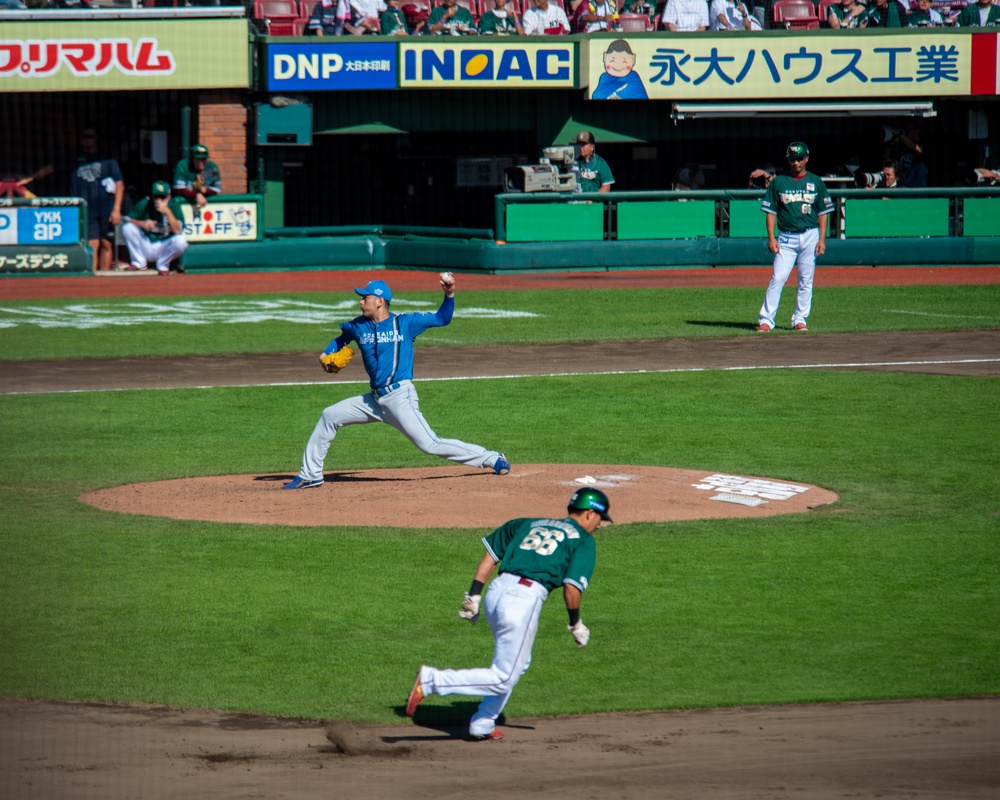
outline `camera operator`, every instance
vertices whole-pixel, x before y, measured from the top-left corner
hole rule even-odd
[[[889,189],[900,188],[902,184],[899,164],[894,160],[888,159],[883,162],[882,172],[864,173],[859,172],[855,174],[855,184],[858,188],[871,189],[878,188]]]
[[[576,167],[579,171],[580,191],[585,192],[610,192],[615,181],[609,166],[605,160],[596,154],[596,140],[590,131],[581,131],[577,136],[576,141],[580,148],[580,154],[576,161]]]
[[[774,166],[770,164],[763,164],[752,170],[749,176],[747,189],[766,189],[774,178],[776,174],[776,170]]]

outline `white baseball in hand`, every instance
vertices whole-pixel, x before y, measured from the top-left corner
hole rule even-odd
[[[442,282],[447,284],[454,282],[454,275],[450,272],[442,272],[439,276]]]

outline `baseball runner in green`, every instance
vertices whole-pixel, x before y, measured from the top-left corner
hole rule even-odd
[[[592,535],[604,521],[610,522],[608,498],[601,490],[583,487],[570,497],[566,519],[524,518],[510,520],[483,539],[486,551],[478,566],[469,591],[465,595],[458,615],[475,625],[480,615],[481,592],[499,563],[500,575],[491,583],[482,607],[495,640],[492,663],[489,667],[458,670],[421,666],[407,702],[406,715],[412,716],[420,702],[431,694],[480,696],[484,698],[470,722],[470,736],[475,740],[503,738],[494,725],[518,681],[528,668],[542,606],[549,593],[561,585],[569,619],[569,628],[578,648],[588,644],[590,632],[580,619],[580,603],[583,591],[589,587],[596,558],[596,544]]]
[[[758,333],[773,330],[783,287],[796,263],[798,268],[798,290],[795,309],[791,319],[793,330],[807,331],[807,319],[810,313],[816,257],[825,253],[828,216],[833,210],[833,202],[822,179],[806,170],[810,154],[807,145],[801,142],[793,142],[786,148],[790,174],[776,176],[769,184],[760,209],[766,213],[766,225],[769,249],[774,255],[772,276],[759,315]]]

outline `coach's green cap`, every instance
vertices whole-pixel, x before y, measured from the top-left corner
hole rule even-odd
[[[155,181],[152,185],[151,195],[154,197],[165,197],[171,194],[171,189],[167,182],[163,181]]]
[[[804,142],[792,142],[787,149],[787,156],[788,160],[805,158],[809,156],[809,148]]]
[[[191,157],[196,158],[209,158],[209,150],[204,144],[196,144],[191,147]]]

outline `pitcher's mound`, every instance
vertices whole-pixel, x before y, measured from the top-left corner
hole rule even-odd
[[[234,475],[172,480],[122,486],[89,493],[80,499],[102,510],[195,520],[302,526],[367,526],[409,528],[492,528],[513,517],[547,515],[562,519],[572,492],[583,485],[599,488],[609,496],[614,523],[656,522],[718,518],[750,518],[800,512],[835,502],[839,495],[819,487],[766,478],[646,466],[578,464],[515,464],[511,473],[500,477],[490,471],[448,465],[439,467],[328,472],[322,487],[289,491],[281,487],[295,475]]]

